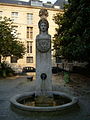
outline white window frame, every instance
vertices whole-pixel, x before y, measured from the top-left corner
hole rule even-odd
[[[31,13],[27,13],[27,24],[29,25],[33,24],[33,14]]]
[[[33,57],[31,55],[30,57],[26,57],[26,62],[29,63],[33,63]]]
[[[13,22],[17,22],[18,18],[18,12],[11,12],[11,18]]]
[[[32,41],[33,37],[33,27],[27,27],[27,39],[31,39]]]
[[[33,49],[33,42],[31,41],[27,41],[27,53],[32,53]]]

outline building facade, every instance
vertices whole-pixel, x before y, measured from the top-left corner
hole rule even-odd
[[[52,37],[52,40],[55,33],[55,28],[58,26],[54,23],[53,18],[53,17],[56,13],[60,12],[62,13],[63,11],[59,9],[49,8],[41,7],[26,5],[18,4],[4,3],[0,3],[0,15],[2,18],[6,16],[7,18],[11,18],[13,21],[13,25],[15,29],[17,32],[18,33],[19,33],[18,37],[21,42],[25,45],[26,49],[26,53],[23,57],[23,58],[17,60],[14,56],[10,57],[7,58],[7,62],[11,64],[13,66],[19,67],[21,68],[25,66],[30,66],[35,67],[36,61],[36,35],[39,34],[38,24],[39,18],[40,20],[39,16],[39,13],[40,9],[44,8],[45,10],[46,8],[49,14],[48,18],[47,18],[49,22],[49,33]]]

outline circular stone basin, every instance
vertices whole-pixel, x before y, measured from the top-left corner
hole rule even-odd
[[[78,100],[77,97],[73,97],[67,94],[60,92],[52,91],[54,92],[50,92],[48,93],[53,95],[53,103],[52,105],[38,104],[40,105],[36,104],[35,103],[35,92],[31,92],[17,95],[12,98],[11,98],[10,102],[12,103],[10,104],[17,108],[25,111],[53,111],[66,109],[71,107],[76,104],[77,104]]]

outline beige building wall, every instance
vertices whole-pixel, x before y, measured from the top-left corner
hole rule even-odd
[[[18,40],[22,41],[26,48],[27,48],[27,41],[31,41],[32,43],[32,53],[27,53],[26,51],[26,53],[23,58],[24,59],[20,59],[16,62],[18,63],[11,63],[10,57],[7,58],[7,61],[14,66],[21,67],[21,68],[25,66],[30,66],[35,67],[36,59],[35,53],[36,49],[35,45],[36,41],[35,38],[36,40],[36,35],[39,34],[38,24],[39,18],[40,20],[39,16],[39,12],[41,8],[42,7],[35,7],[29,6],[19,5],[3,4],[5,3],[1,4],[0,2],[0,11],[2,11],[2,17],[6,17],[5,16],[9,18],[11,18],[11,13],[14,12],[18,12],[18,17],[16,21],[15,21],[13,25],[16,26],[18,26],[17,31],[19,33],[21,33],[17,36],[21,39]],[[44,8],[48,10],[49,16],[47,19],[48,19],[49,23],[49,33],[52,37],[52,39],[55,33],[55,28],[58,26],[54,23],[53,18],[53,14],[54,16],[57,12],[61,12],[62,14],[62,11],[57,9],[48,8]],[[27,36],[27,27],[33,27],[33,39],[28,39]],[[27,24],[27,13],[29,13],[33,14],[33,23],[31,24]],[[33,62],[31,63],[27,63],[26,58],[28,57],[33,57]]]

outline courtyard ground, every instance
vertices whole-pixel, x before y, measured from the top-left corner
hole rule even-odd
[[[90,120],[90,78],[86,77],[82,75],[76,74],[71,74],[71,80],[67,85],[63,79],[63,78],[62,74],[56,75],[55,74],[52,76],[53,84],[53,91],[61,91],[70,94],[70,95],[77,96],[79,100],[78,106],[75,106],[74,108],[67,110],[63,111],[47,112],[29,112],[29,113],[12,108],[10,104],[10,98],[17,94],[21,93],[21,94],[25,92],[34,91],[35,89],[35,76],[33,81],[28,80],[27,77],[27,75],[21,76],[17,76],[4,79],[0,79],[0,120]],[[33,75],[33,73],[32,73],[28,75]]]

